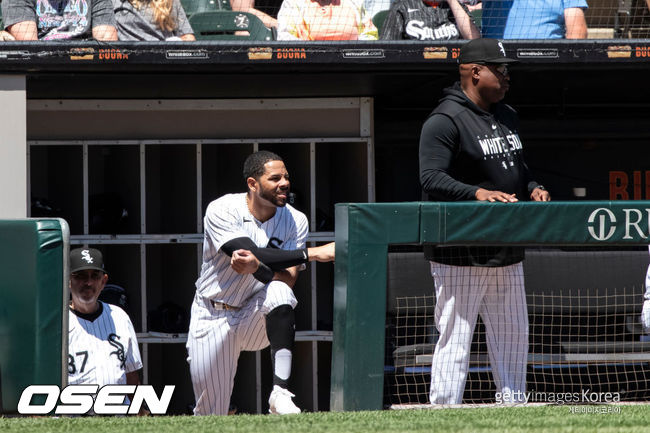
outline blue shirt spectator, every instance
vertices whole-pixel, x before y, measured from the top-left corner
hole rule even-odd
[[[561,38],[574,39],[587,38],[587,30],[584,11],[588,6],[586,0],[483,0],[482,33],[483,37],[502,39],[556,39]]]

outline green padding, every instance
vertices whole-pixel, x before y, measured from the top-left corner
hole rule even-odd
[[[336,216],[341,211],[349,214],[348,220],[349,228],[348,235],[351,241],[356,243],[377,244],[399,243],[418,242],[419,233],[418,216],[420,212],[421,202],[410,202],[406,203],[384,203],[336,204]]]
[[[646,201],[617,201],[615,202],[552,202],[548,203],[530,202],[512,204],[479,202],[423,203],[420,223],[422,243],[457,244],[467,245],[474,244],[568,245],[619,244],[637,244],[646,242],[649,230],[650,203]]]
[[[24,388],[31,384],[62,384],[62,344],[63,314],[62,301],[64,294],[64,258],[67,230],[67,224],[62,220],[0,220],[0,348],[0,384],[2,395],[0,412],[7,413],[16,412],[19,398]]]
[[[375,409],[382,406],[385,306],[387,245],[391,243],[404,243],[417,242],[419,235],[419,203],[399,203],[395,204],[356,204],[336,206],[336,261],[334,305],[335,315],[334,330],[331,400],[332,410],[354,410]]]
[[[460,244],[590,245],[647,245],[650,228],[650,201],[618,201],[614,202],[564,202],[507,204],[474,202],[428,203],[337,204],[336,209],[336,249],[334,307],[334,328],[330,404],[332,411],[382,409],[386,302],[386,269],[388,245],[413,243]]]

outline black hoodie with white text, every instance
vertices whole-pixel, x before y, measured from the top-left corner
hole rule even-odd
[[[522,144],[518,134],[518,120],[515,110],[503,103],[494,104],[489,112],[481,109],[466,96],[458,82],[445,90],[438,106],[424,123],[421,134],[419,151],[420,179],[423,190],[431,201],[453,201],[476,200],[475,192],[480,188],[514,194],[521,201],[529,200],[531,191],[539,185],[532,179],[530,171],[524,160]],[[434,248],[427,246],[424,253],[427,258],[441,263],[470,266],[504,266],[522,261],[523,252],[518,249],[498,247],[484,248],[464,248],[464,254],[456,250],[451,258],[449,248]]]

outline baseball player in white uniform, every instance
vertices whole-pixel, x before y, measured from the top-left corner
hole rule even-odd
[[[203,262],[191,311],[191,318],[187,344],[189,366],[196,400],[194,415],[227,414],[240,351],[258,351],[270,345],[273,368],[273,390],[269,399],[269,412],[279,414],[300,413],[292,400],[293,394],[288,391],[295,327],[294,309],[297,303],[292,288],[299,272],[307,261],[332,261],[334,257],[334,243],[312,248],[304,248],[308,230],[308,222],[304,214],[287,204],[290,185],[288,172],[281,158],[272,152],[260,151],[249,156],[244,165],[244,176],[248,189],[247,193],[227,194],[210,203],[204,218]]]
[[[95,384],[101,386],[111,384],[120,384],[139,385],[138,370],[143,368],[135,332],[129,317],[121,308],[99,301],[98,298],[108,279],[104,269],[103,257],[100,251],[92,248],[78,248],[70,251],[70,266],[71,270],[70,285],[71,300],[69,313],[68,378],[69,384]]]
[[[514,204],[520,200],[549,201],[550,195],[543,186],[534,181],[523,157],[521,142],[517,130],[518,121],[515,110],[501,102],[509,88],[508,64],[516,61],[508,58],[501,41],[483,38],[470,41],[461,48],[459,58],[460,81],[445,90],[440,103],[423,125],[419,148],[420,178],[423,189],[432,200],[443,201],[473,200]],[[525,396],[528,343],[528,320],[522,264],[524,249],[504,247],[436,247],[429,245],[424,248],[425,257],[430,260],[436,295],[435,322],[440,335],[436,345],[432,363],[430,398],[431,404],[461,404],[468,371],[472,337],[479,313],[486,327],[486,337],[493,378],[504,403],[523,401]]]
[[[641,315],[640,320],[645,332],[650,335],[650,264],[647,270],[645,282],[645,288],[644,301]],[[649,248],[649,253],[650,251],[650,245]]]

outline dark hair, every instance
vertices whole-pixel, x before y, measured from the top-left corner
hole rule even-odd
[[[251,177],[257,180],[264,174],[264,165],[270,161],[284,161],[279,155],[269,151],[258,151],[248,156],[244,163],[243,171],[244,181]]]

